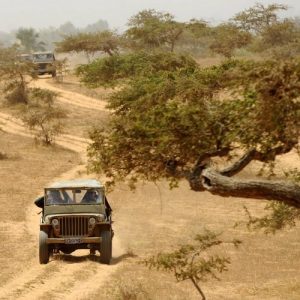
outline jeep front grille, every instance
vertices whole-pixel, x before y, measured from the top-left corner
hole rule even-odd
[[[60,231],[60,236],[66,237],[75,236],[88,236],[88,227],[89,217],[83,216],[65,216],[63,217],[59,217]]]
[[[38,63],[39,69],[43,69],[43,70],[47,68],[47,64],[45,63],[40,63],[39,65]]]

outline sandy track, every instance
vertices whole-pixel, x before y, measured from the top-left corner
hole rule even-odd
[[[38,226],[40,216],[36,213],[40,210],[32,206],[26,209],[26,227],[32,241],[32,248],[36,248],[36,255],[28,262],[28,266],[19,265],[20,272],[3,286],[0,285],[0,299],[47,299],[51,298],[60,299],[87,299],[89,294],[93,292],[93,289],[98,289],[119,266],[113,262],[111,266],[101,265],[98,261],[100,257],[90,257],[87,251],[78,251],[72,256],[65,255],[53,257],[48,265],[40,265],[38,262]],[[79,153],[83,162],[86,162],[86,148],[90,140],[67,134],[63,134],[55,141],[58,145]],[[59,101],[82,107],[93,109],[103,110],[105,105],[93,99],[77,94],[59,90],[61,95]],[[0,128],[6,132],[27,137],[33,137],[32,133],[24,127],[21,121],[5,113],[0,113]],[[53,181],[60,179],[69,179],[79,177],[78,173],[86,171],[84,163],[53,179]],[[122,255],[123,251],[119,241],[117,237],[114,238],[113,255],[115,258]],[[38,80],[37,86],[57,91],[57,89],[50,86],[43,80]]]
[[[46,89],[56,92],[59,95],[57,99],[64,104],[73,105],[84,108],[102,111],[107,111],[106,106],[107,103],[105,101],[97,100],[87,96],[80,94],[68,91],[55,87],[48,83],[48,79],[43,78],[42,79],[32,82],[31,86],[34,87]]]
[[[5,131],[9,133],[15,134],[27,137],[33,137],[33,133],[26,128],[24,126],[22,122],[18,119],[8,114],[7,114],[0,112],[0,127]],[[90,140],[66,134],[63,134],[56,139],[56,144],[73,151],[78,152],[84,155],[87,146]]]

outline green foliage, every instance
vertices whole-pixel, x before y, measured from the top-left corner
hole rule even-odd
[[[299,63],[293,61],[281,63],[276,61],[256,62],[229,61],[221,65],[207,68],[201,68],[189,63],[185,66],[173,68],[173,63],[165,68],[165,56],[156,56],[155,67],[146,72],[141,68],[135,66],[136,60],[132,60],[132,64],[125,64],[128,71],[122,72],[123,64],[115,65],[111,77],[113,82],[115,74],[122,79],[123,85],[110,98],[109,107],[114,111],[110,126],[104,133],[101,129],[95,129],[91,134],[92,143],[89,148],[90,167],[94,172],[104,173],[113,183],[117,180],[128,180],[132,184],[138,179],[155,181],[161,178],[175,179],[187,178],[200,158],[216,153],[230,154],[226,150],[234,149],[239,145],[240,150],[257,149],[263,162],[274,161],[279,150],[288,151],[297,145],[299,133],[299,102],[295,100],[299,97],[300,89],[299,81],[300,73]],[[175,56],[171,53],[169,61]],[[125,81],[127,73],[129,81]]]
[[[84,52],[88,55],[91,55],[97,52],[103,52],[111,56],[117,52],[120,45],[120,39],[116,33],[108,30],[98,32],[83,32],[72,35],[67,36],[60,42],[56,43],[57,47],[57,52],[76,52],[74,53]]]
[[[275,233],[279,230],[281,230],[287,227],[292,227],[296,226],[296,221],[300,219],[300,210],[281,202],[274,201],[269,204],[264,209],[270,213],[262,217],[256,217],[252,216],[248,209],[245,207],[245,211],[248,218],[247,227],[252,230],[259,230],[263,229],[266,234]]]
[[[44,42],[40,41],[38,41],[39,35],[33,28],[21,28],[17,31],[16,36],[16,38],[20,41],[21,45],[24,49],[26,52],[35,51],[45,51],[44,45],[45,46]]]
[[[198,234],[195,238],[195,244],[186,244],[182,246],[177,250],[167,253],[160,253],[142,262],[150,268],[157,268],[155,269],[173,273],[177,281],[191,280],[194,286],[203,298],[201,299],[206,299],[199,283],[204,282],[211,278],[219,280],[218,274],[227,271],[230,263],[229,257],[223,257],[216,254],[210,254],[209,251],[225,243],[227,243],[220,239],[218,235],[207,230],[204,234]],[[236,247],[242,242],[235,240],[229,242],[233,244]]]
[[[265,30],[268,27],[278,22],[278,12],[283,10],[287,10],[289,8],[285,5],[281,4],[269,4],[267,7],[260,3],[256,3],[254,6],[244,11],[237,14],[233,19],[233,20],[237,25],[241,29],[249,32],[253,32],[258,34]]]
[[[30,62],[21,59],[18,49],[14,47],[9,48],[0,48],[0,80],[2,84],[2,88],[8,103],[12,104],[21,103],[27,103],[28,99],[27,86],[30,81],[36,77],[33,71],[35,66]]]
[[[33,131],[37,140],[42,142],[45,145],[51,145],[54,141],[56,136],[62,133],[63,125],[62,121],[66,116],[65,112],[54,104],[54,101],[57,95],[53,92],[48,90],[43,90],[38,88],[34,88],[29,90],[29,100],[28,104],[24,106],[20,113],[20,117],[24,123],[29,129]]]
[[[184,24],[175,21],[173,16],[168,13],[164,13],[153,10],[143,10],[134,16],[130,19],[128,24],[129,28],[126,32],[125,35],[129,41],[128,42],[131,48],[147,50],[147,49],[152,50],[156,48],[166,47],[171,51],[173,51],[176,43],[180,37],[182,33],[184,28]]]
[[[283,46],[283,45],[291,43],[297,43],[299,40],[300,34],[300,30],[296,27],[295,23],[291,20],[286,19],[282,22],[278,22],[267,27],[262,31],[261,36],[262,41],[260,42],[266,47]]]
[[[241,30],[233,24],[229,23],[224,23],[214,28],[212,31],[213,40],[210,46],[211,50],[216,53],[225,56],[227,59],[233,56],[235,50],[247,46],[251,41],[251,34],[247,32]]]
[[[77,74],[81,76],[82,82],[91,87],[104,86],[109,86],[113,87],[119,84],[123,84],[128,81],[128,79],[150,75],[159,71],[174,71],[181,68],[195,68],[196,64],[192,59],[187,56],[173,54],[159,51],[150,53],[141,51],[133,53],[98,59],[87,65],[80,66],[77,70]]]

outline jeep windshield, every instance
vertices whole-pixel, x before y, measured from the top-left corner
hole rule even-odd
[[[91,189],[93,188],[85,189],[76,188],[72,189],[57,189],[51,188],[53,189],[46,189],[45,194],[45,205],[73,205],[82,204],[86,205],[91,204],[98,204],[103,203],[104,199],[103,191],[100,189]]]
[[[36,53],[34,54],[33,55],[33,60],[37,62],[42,61],[40,62],[45,61],[53,61],[54,59],[54,55],[51,53]]]

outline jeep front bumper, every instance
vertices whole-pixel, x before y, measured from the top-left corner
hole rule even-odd
[[[46,243],[49,244],[100,244],[102,239],[101,237],[71,237],[69,238],[47,238]]]

